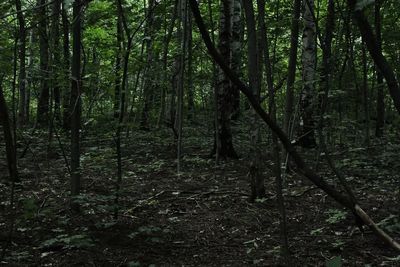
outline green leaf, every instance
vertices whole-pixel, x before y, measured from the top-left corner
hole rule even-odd
[[[340,256],[337,256],[331,259],[326,261],[326,267],[341,267],[342,265],[342,260]]]

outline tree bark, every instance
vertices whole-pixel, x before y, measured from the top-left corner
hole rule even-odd
[[[284,130],[291,139],[291,124],[293,119],[294,93],[294,83],[295,79],[297,58],[298,44],[299,26],[299,22],[301,7],[301,0],[293,0],[293,9],[291,25],[291,34],[289,58],[286,88],[285,116],[284,121]]]
[[[304,22],[303,34],[302,69],[303,90],[300,96],[300,121],[301,127],[300,136],[298,142],[301,146],[308,148],[317,146],[316,145],[314,130],[315,126],[313,115],[314,115],[314,107],[313,102],[315,91],[315,82],[316,60],[316,23],[314,20],[314,0],[304,0],[304,14],[303,18]]]
[[[390,95],[397,110],[400,114],[400,88],[394,72],[392,68],[379,48],[379,44],[367,19],[364,14],[362,9],[356,6],[357,0],[347,0],[348,5],[353,12],[353,16],[356,23],[360,31],[362,37],[374,62],[385,79],[389,90]]]
[[[18,175],[17,164],[16,149],[14,145],[14,139],[11,126],[9,115],[6,102],[4,96],[2,85],[2,77],[0,83],[0,125],[2,125],[6,147],[6,153],[7,163],[11,182],[16,182],[19,180]]]
[[[375,134],[376,137],[382,137],[384,132],[385,112],[385,101],[384,103],[385,97],[384,91],[383,76],[381,71],[377,70],[377,99],[376,108],[377,116]],[[375,0],[375,30],[378,48],[381,52],[382,51],[381,20],[381,13],[380,11],[382,3],[382,0]]]
[[[25,61],[26,55],[26,36],[25,19],[24,15],[22,11],[21,2],[20,0],[16,0],[15,2],[19,27],[19,43],[18,56],[20,65],[19,66],[18,84],[19,88],[19,103],[18,118],[18,122],[23,126],[28,120],[28,114],[29,106],[27,105],[26,96],[27,79],[26,74],[26,65]]]
[[[79,195],[81,186],[80,159],[80,138],[81,116],[81,90],[82,86],[81,79],[81,30],[82,29],[81,22],[81,11],[83,7],[83,3],[82,0],[75,0],[73,4],[73,18],[72,31],[73,38],[72,47],[73,50],[71,72],[72,75],[71,80],[71,104],[70,102],[71,110],[71,195],[74,196]],[[76,206],[71,206],[75,209]]]
[[[217,114],[218,122],[218,126],[217,131],[220,144],[219,151],[217,152],[220,158],[237,158],[237,155],[233,145],[231,125],[233,87],[228,77],[220,69],[219,73],[217,89],[217,98],[218,110]],[[218,48],[225,62],[229,66],[231,66],[231,61],[232,57],[231,50],[232,24],[232,10],[233,0],[221,0],[220,12],[219,39]],[[214,152],[217,148],[214,141]]]
[[[40,61],[40,95],[38,100],[37,111],[37,123],[42,126],[48,125],[49,121],[49,99],[50,95],[49,88],[49,45],[47,31],[47,23],[46,4],[47,0],[38,0],[38,6],[40,6],[38,19],[39,19],[38,27],[39,35]]]

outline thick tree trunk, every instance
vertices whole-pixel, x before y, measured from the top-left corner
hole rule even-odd
[[[223,71],[219,71],[219,75],[217,89],[217,103],[218,109],[217,115],[218,121],[218,126],[217,131],[220,144],[219,151],[217,152],[220,158],[237,158],[237,155],[233,145],[231,126],[231,121],[233,98],[233,88],[229,78],[225,75]],[[222,0],[220,10],[219,41],[218,48],[225,62],[229,66],[231,66],[231,61],[232,57],[231,50],[232,24],[232,10],[233,0]],[[215,144],[214,145],[214,151],[218,149]]]
[[[243,23],[242,20],[242,11],[241,0],[233,0],[233,4],[232,29],[231,50],[232,56],[232,63],[231,61],[232,70],[236,72],[239,76],[241,75],[242,55],[241,43]],[[233,84],[233,98],[232,119],[234,120],[239,118],[240,114],[240,90]]]

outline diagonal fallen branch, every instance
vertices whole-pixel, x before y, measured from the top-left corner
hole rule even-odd
[[[282,129],[273,121],[262,107],[259,102],[254,96],[250,88],[240,80],[237,75],[230,67],[226,65],[223,59],[213,44],[204,23],[196,0],[189,0],[193,16],[209,53],[213,59],[219,66],[222,70],[247,98],[253,108],[261,118],[278,137],[282,144],[304,176],[310,180],[340,204],[352,211],[356,217],[356,221],[360,221],[370,227],[373,232],[384,242],[399,252],[400,252],[400,245],[377,226],[359,205],[352,198],[342,194],[330,185],[321,177],[308,167],[301,156],[295,149]]]

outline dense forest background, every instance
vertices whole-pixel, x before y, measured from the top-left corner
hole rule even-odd
[[[0,212],[0,265],[22,266],[400,266],[400,211],[399,138],[400,86],[398,80],[400,69],[400,3],[394,0],[144,0],[13,0],[0,2]]]

